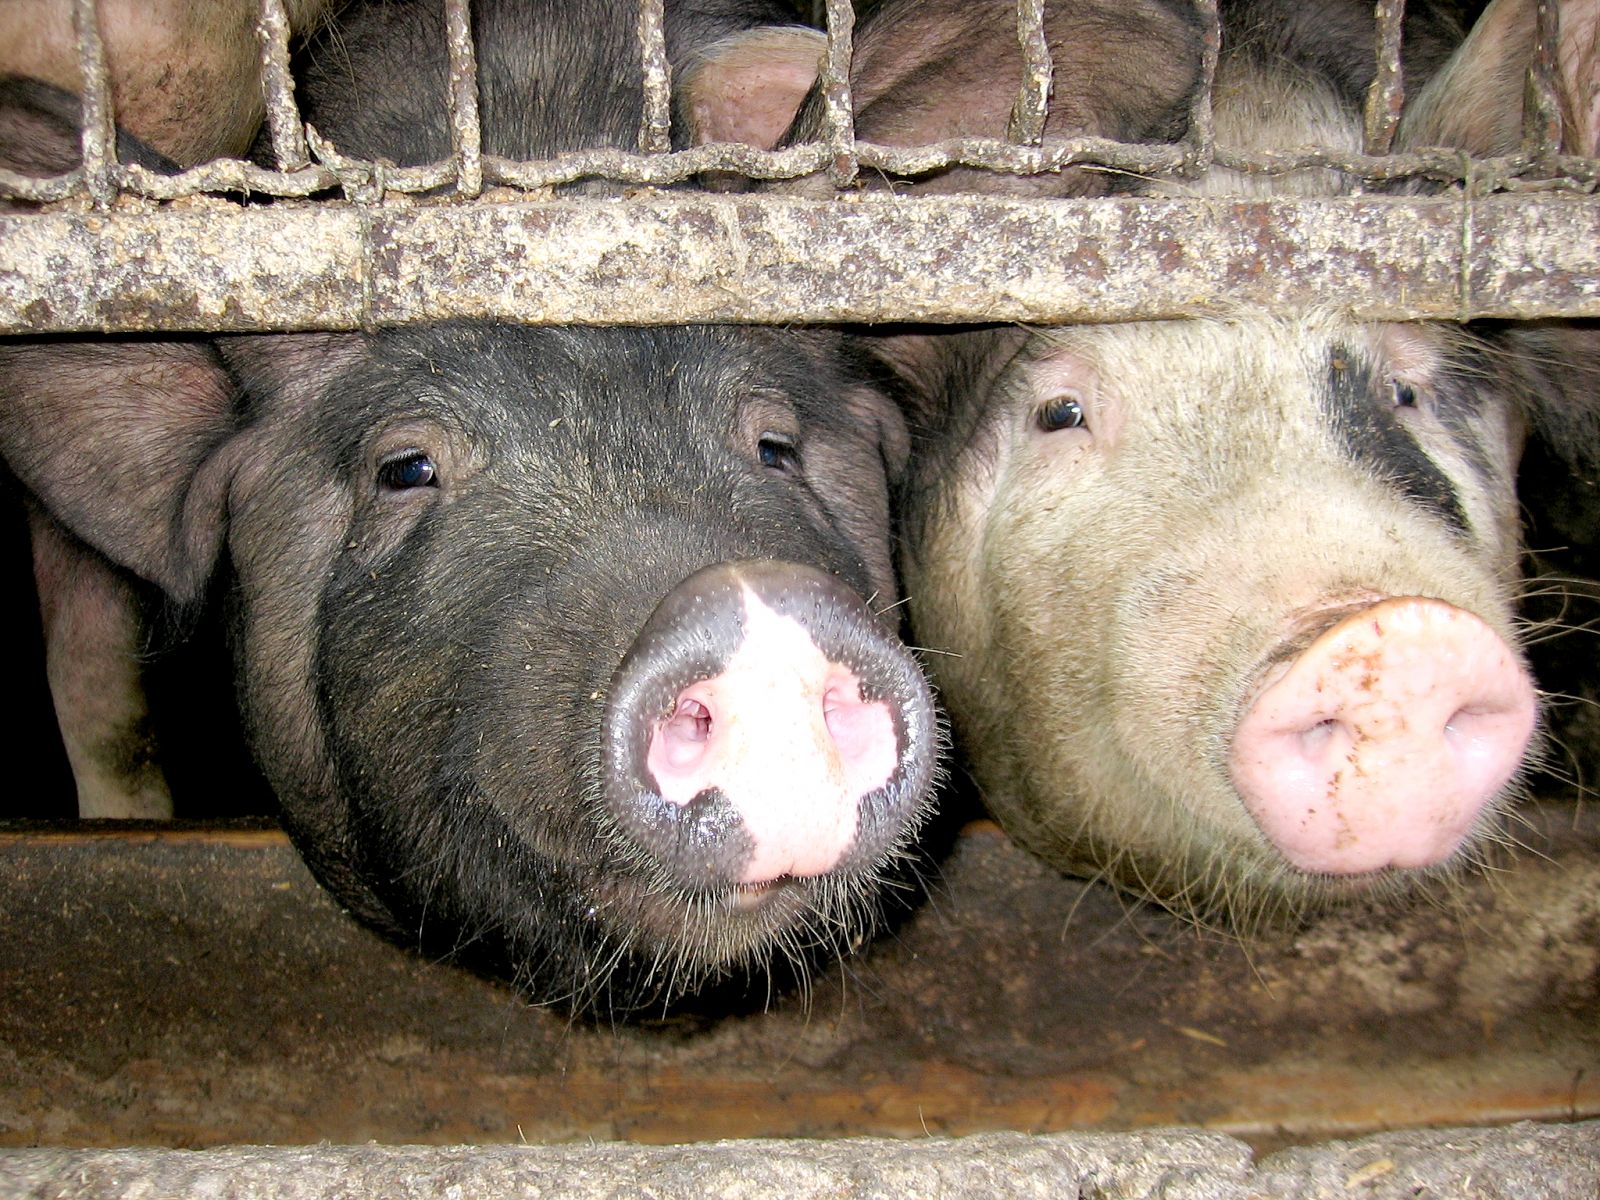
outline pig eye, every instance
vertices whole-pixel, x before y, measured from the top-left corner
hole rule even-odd
[[[762,465],[770,469],[786,472],[797,472],[801,466],[797,442],[788,435],[770,432],[765,432],[758,441],[758,455]]]
[[[1390,384],[1392,405],[1397,408],[1418,408],[1418,395],[1416,389],[1411,384],[1395,378]]]
[[[380,487],[393,491],[439,486],[438,470],[433,458],[424,451],[416,450],[407,450],[382,462],[378,469],[378,482]]]
[[[1046,433],[1086,427],[1086,414],[1080,401],[1073,395],[1063,395],[1053,399],[1039,409],[1035,418],[1039,429]]]

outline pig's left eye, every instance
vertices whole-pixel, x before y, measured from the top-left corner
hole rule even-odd
[[[793,438],[785,434],[766,432],[758,440],[758,455],[762,465],[770,469],[787,472],[796,472],[801,468],[798,444]]]
[[[1053,399],[1039,409],[1036,415],[1038,428],[1046,433],[1085,427],[1087,422],[1085,411],[1080,401],[1075,396],[1065,395]]]
[[[393,491],[439,486],[439,473],[434,459],[425,452],[412,450],[392,457],[380,464],[378,471],[378,480],[381,487]]]
[[[1418,408],[1419,400],[1418,392],[1415,387],[1409,383],[1399,379],[1395,379],[1390,382],[1391,402],[1395,408]]]

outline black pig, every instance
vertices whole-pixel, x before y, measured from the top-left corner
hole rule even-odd
[[[167,343],[78,343],[43,376],[25,345],[0,360],[0,450],[45,511],[93,549],[182,603],[223,575],[244,725],[291,834],[320,879],[360,916],[401,939],[512,975],[533,997],[614,1012],[665,1001],[729,971],[856,941],[872,924],[880,888],[924,817],[936,743],[932,705],[919,671],[882,616],[895,601],[886,494],[908,451],[901,415],[863,377],[838,337],[731,328],[560,330],[456,322],[363,335],[269,335]],[[641,101],[629,6],[475,3],[487,151],[528,157],[593,144],[632,144]],[[432,4],[358,4],[307,53],[301,83],[308,118],[345,151],[420,162],[444,145],[444,50]],[[770,10],[706,2],[667,5],[669,45],[678,53]],[[540,106],[547,94],[576,104],[558,119]]]

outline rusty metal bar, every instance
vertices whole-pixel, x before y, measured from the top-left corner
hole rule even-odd
[[[1209,169],[1215,157],[1215,140],[1212,95],[1220,48],[1220,17],[1216,0],[1195,0],[1195,7],[1205,30],[1202,54],[1200,87],[1191,105],[1185,142],[1185,159],[1178,173],[1189,178],[1197,177]]]
[[[163,330],[350,329],[455,317],[565,324],[860,321],[1097,321],[1205,315],[1248,303],[1285,311],[1331,305],[1370,319],[1600,316],[1600,201],[1587,197],[1357,197],[1197,203],[1184,199],[1022,201],[990,197],[860,197],[849,205],[813,200],[677,193],[599,204],[576,199],[483,206],[300,204],[234,210],[214,202],[109,218],[93,213],[65,212],[0,218],[0,333]]]
[[[643,76],[644,102],[638,146],[642,154],[663,154],[671,150],[671,90],[670,67],[666,51],[664,21],[664,0],[640,0],[639,35]]]
[[[847,187],[853,183],[859,171],[858,144],[854,137],[853,101],[850,80],[850,67],[853,49],[854,10],[852,0],[827,0],[827,47],[819,80],[824,101],[824,142],[829,152],[829,177],[836,187]]]
[[[451,126],[452,156],[455,166],[455,190],[460,197],[477,197],[482,191],[483,177],[477,64],[467,0],[445,0],[446,28],[449,57],[448,106]]]
[[[280,171],[297,172],[309,164],[309,154],[302,125],[294,99],[294,88],[289,62],[290,23],[282,0],[261,0],[261,15],[258,20],[257,32],[261,47],[262,82],[267,124],[275,161]]]
[[[1044,0],[1017,0],[1018,14],[1018,35],[1023,54],[1024,72],[1018,96],[1009,119],[1008,138],[1015,143],[1034,146],[1042,144],[1053,74],[1053,65],[1044,27]]]
[[[114,107],[109,80],[109,72],[98,16],[99,0],[74,0],[73,14],[82,83],[82,114],[81,137],[83,178],[92,201],[103,208],[115,197],[115,170],[117,163]]]
[[[1524,152],[1542,161],[1556,155],[1561,148],[1563,131],[1557,84],[1560,33],[1558,5],[1552,0],[1538,0],[1536,8],[1536,30],[1533,57],[1528,67],[1524,96],[1522,140]]]
[[[1376,18],[1378,30],[1376,72],[1367,94],[1364,110],[1364,153],[1373,156],[1387,154],[1391,147],[1404,103],[1403,74],[1401,55],[1405,0],[1376,0]]]
[[[1216,147],[1215,162],[1241,172],[1268,174],[1318,168],[1380,183],[1416,178],[1443,183],[1473,182],[1477,190],[1590,192],[1600,183],[1600,160],[1568,154],[1539,159],[1525,153],[1474,162],[1459,153],[1428,149],[1402,155],[1372,156],[1320,149],[1247,154]],[[705,171],[727,171],[762,180],[794,178],[826,169],[836,160],[832,144],[814,143],[771,152],[734,144],[699,146],[665,155],[641,155],[618,149],[585,150],[530,164],[485,155],[483,165],[485,182],[533,190],[592,176],[647,186],[670,186]],[[209,192],[246,190],[260,196],[298,197],[361,180],[363,197],[375,202],[384,194],[417,194],[452,184],[458,172],[453,162],[406,168],[342,157],[308,126],[307,137],[320,164],[285,173],[222,159],[168,177],[131,164],[118,165],[113,175],[122,191],[154,200],[171,200]],[[888,175],[913,175],[956,165],[1020,174],[1056,171],[1070,164],[1092,163],[1143,175],[1188,174],[1205,166],[1209,134],[1170,145],[1131,145],[1093,137],[1070,138],[1047,148],[1020,146],[999,139],[955,138],[921,147],[891,147],[857,141],[854,161]],[[0,169],[0,196],[41,204],[63,199],[82,189],[82,169],[42,180]]]

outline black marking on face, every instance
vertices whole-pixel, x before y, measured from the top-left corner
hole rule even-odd
[[[1335,430],[1351,460],[1374,471],[1378,477],[1398,488],[1404,495],[1439,515],[1451,528],[1465,535],[1471,530],[1454,485],[1396,416],[1388,386],[1380,386],[1369,366],[1349,349],[1336,346],[1330,351],[1324,405]]]
[[[1452,346],[1451,353],[1456,369],[1440,373],[1434,386],[1434,413],[1465,458],[1478,483],[1486,488],[1493,489],[1504,485],[1484,442],[1483,417],[1497,402],[1509,404],[1509,400],[1496,393],[1492,365],[1488,358],[1469,341]]]

